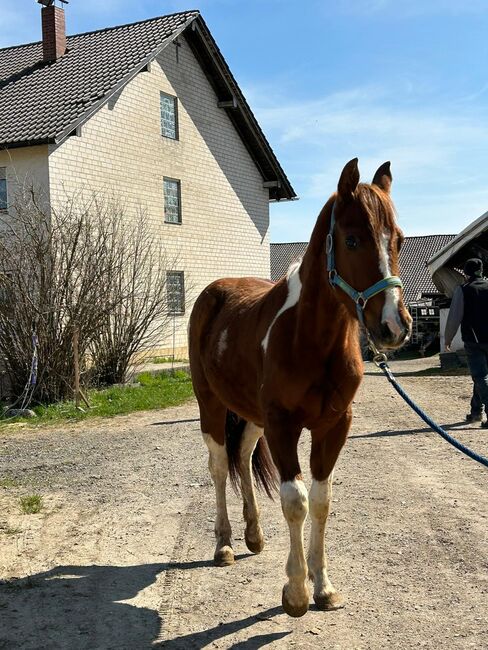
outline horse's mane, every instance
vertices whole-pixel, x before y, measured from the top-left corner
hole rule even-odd
[[[355,192],[355,196],[360,202],[368,217],[373,233],[378,234],[385,230],[391,231],[395,225],[395,210],[389,194],[372,185],[360,183]]]

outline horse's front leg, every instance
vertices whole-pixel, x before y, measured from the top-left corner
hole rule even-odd
[[[313,478],[309,496],[309,504],[312,523],[308,561],[309,575],[314,584],[314,600],[318,608],[322,610],[338,609],[343,606],[343,600],[330,581],[327,572],[327,560],[325,546],[325,530],[332,494],[333,469],[341,449],[346,439],[351,420],[351,416],[348,412],[334,427],[326,431],[312,431],[311,468]]]
[[[297,452],[297,445],[301,430],[290,431],[283,428],[271,427],[265,430],[268,443],[274,462],[278,469],[281,479],[280,496],[283,513],[289,527],[290,543],[290,549],[286,567],[286,572],[288,580],[283,589],[282,600],[283,608],[288,615],[295,617],[303,616],[307,612],[309,605],[309,591],[307,577],[307,566],[304,549],[303,532],[304,524],[308,511],[308,493],[302,478]]]

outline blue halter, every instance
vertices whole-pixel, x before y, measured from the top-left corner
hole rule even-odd
[[[351,287],[338,273],[335,267],[334,254],[334,243],[333,236],[335,225],[335,202],[331,214],[330,228],[326,241],[327,269],[330,283],[333,288],[338,287],[348,295],[355,303],[359,322],[365,327],[364,316],[364,310],[369,299],[388,288],[395,287],[404,287],[401,279],[397,276],[390,276],[380,280],[365,290],[360,292]]]

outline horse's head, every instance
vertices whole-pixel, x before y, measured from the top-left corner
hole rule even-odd
[[[336,272],[332,271],[332,279],[342,278],[349,287],[342,287],[343,291],[336,289],[339,298],[349,311],[364,318],[364,322],[377,346],[386,349],[393,349],[402,345],[410,336],[412,320],[403,301],[403,295],[398,278],[391,278],[398,275],[398,257],[403,238],[402,232],[396,224],[393,204],[390,197],[392,179],[389,162],[382,165],[375,174],[371,185],[359,183],[358,158],[347,163],[342,172],[333,208],[332,234],[327,244],[333,246],[333,263],[329,254],[329,264]],[[367,303],[361,310],[364,299],[348,292],[350,288],[366,295]],[[360,305],[359,311],[355,301]]]

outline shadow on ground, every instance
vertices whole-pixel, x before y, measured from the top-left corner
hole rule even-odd
[[[350,439],[372,438],[379,437],[385,437],[408,436],[415,434],[426,433],[435,433],[431,427],[427,426],[426,427],[401,430],[386,430],[362,434],[351,434]],[[475,427],[471,426],[464,421],[462,421],[440,426],[445,430],[469,431],[472,432],[478,430],[483,431],[479,426]]]
[[[210,560],[184,563],[166,563],[130,566],[58,566],[48,571],[23,578],[0,581],[0,648],[32,649],[47,648],[68,648],[72,650],[90,649],[147,650],[160,647],[181,648],[197,648],[239,631],[282,612],[281,608],[274,608],[244,619],[231,622],[165,642],[156,643],[165,624],[157,611],[125,602],[156,581],[160,574],[194,569],[214,565]],[[231,647],[249,650],[260,648],[288,634],[288,631],[255,636]],[[167,596],[171,581],[164,580],[161,597]]]

